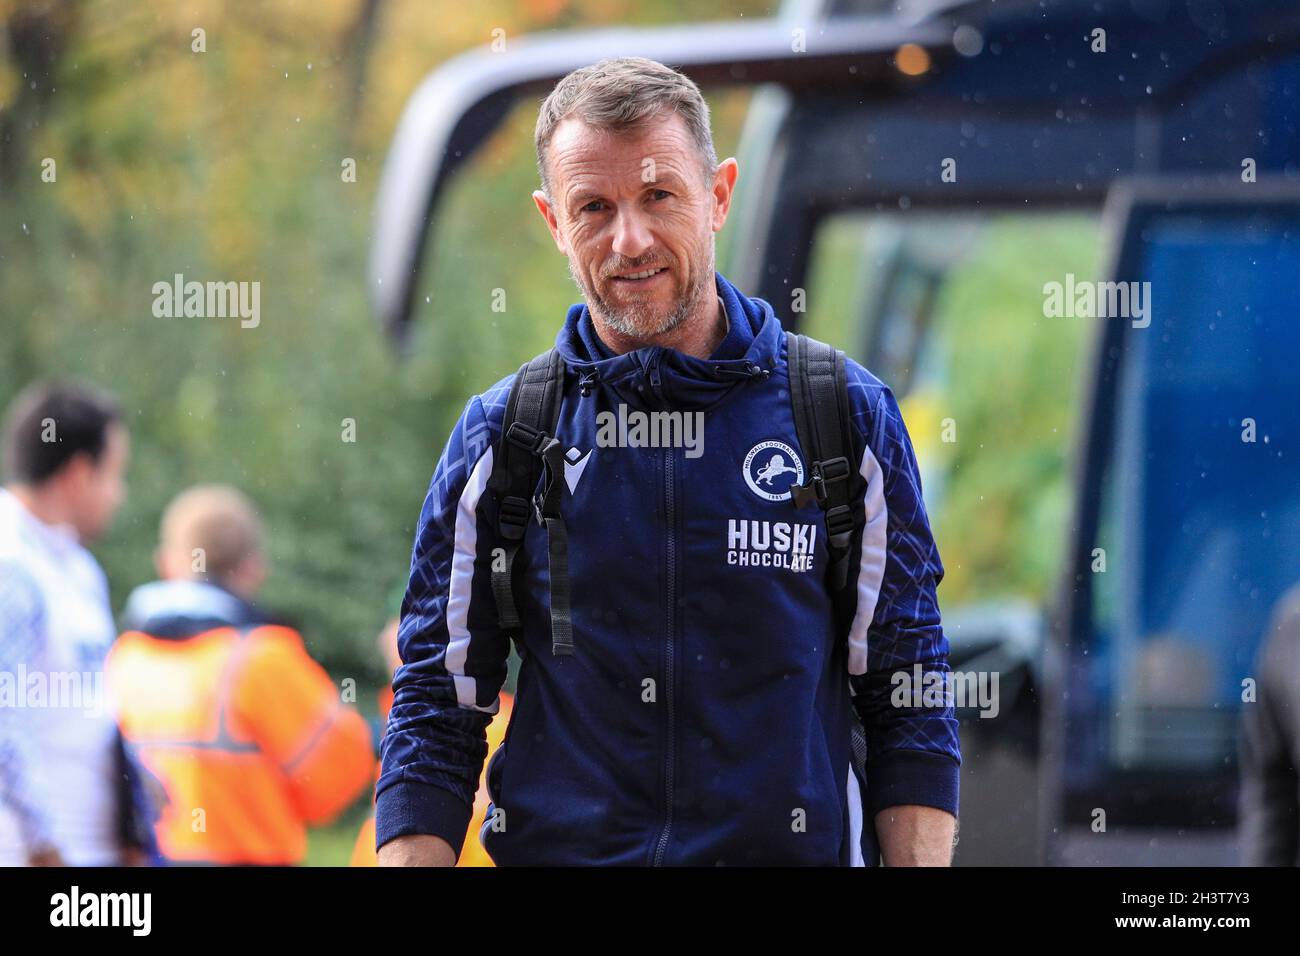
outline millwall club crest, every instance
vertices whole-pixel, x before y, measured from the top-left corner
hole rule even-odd
[[[804,478],[804,468],[798,456],[790,446],[780,441],[770,440],[759,443],[750,450],[744,461],[743,474],[750,489],[761,498],[771,501],[781,501],[791,498],[791,486],[803,484]]]

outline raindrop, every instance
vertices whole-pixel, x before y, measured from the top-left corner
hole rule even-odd
[[[976,56],[983,50],[983,37],[977,29],[968,25],[960,25],[954,32],[952,40],[953,45],[959,54],[968,57]]]

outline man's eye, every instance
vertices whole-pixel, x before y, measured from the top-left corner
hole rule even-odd
[[[654,199],[662,199],[670,197],[672,194],[666,190],[658,189],[653,192]]]
[[[599,211],[599,207],[603,204],[601,200],[593,200],[582,207],[581,211],[586,212],[594,212]]]

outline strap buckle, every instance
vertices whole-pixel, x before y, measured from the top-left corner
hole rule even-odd
[[[829,534],[828,547],[831,558],[831,565],[829,570],[832,589],[838,593],[848,583],[848,561],[853,533],[856,523],[853,510],[847,505],[842,504],[825,510],[825,522]]]
[[[529,501],[517,498],[512,500],[510,517],[517,527],[522,527],[531,513],[539,525],[544,525],[545,518],[559,517],[559,498],[556,477],[562,471],[563,461],[559,442],[556,438],[521,421],[515,421],[505,436],[509,442],[542,459],[545,465],[546,477],[542,492]]]
[[[814,462],[812,467],[814,484],[816,488],[819,501],[826,499],[826,484],[848,479],[850,472],[848,459],[843,456],[824,461]]]
[[[541,492],[534,497],[533,504],[534,514],[539,526],[544,526],[547,519],[560,519],[560,500],[563,487],[558,478],[563,474],[564,461],[560,443],[556,438],[543,434],[539,454],[544,463],[545,479]]]
[[[811,464],[809,481],[805,485],[792,487],[791,491],[797,507],[803,507],[814,499],[820,506],[828,499],[827,484],[847,480],[851,472],[848,460],[844,455],[824,461],[815,461]]]
[[[843,540],[841,536],[847,537],[851,535],[855,523],[852,510],[848,504],[842,504],[828,509],[825,514],[826,525],[833,541],[837,539]]]
[[[517,421],[512,424],[506,436],[508,441],[534,455],[541,457],[548,441],[553,439],[545,433],[528,425],[523,422]]]
[[[520,540],[523,536],[523,530],[530,515],[529,503],[527,499],[514,496],[507,496],[501,499],[498,511],[498,522],[501,535],[510,540]]]

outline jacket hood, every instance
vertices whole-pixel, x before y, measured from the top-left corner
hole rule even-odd
[[[214,584],[196,581],[176,580],[161,580],[138,587],[129,596],[123,615],[122,623],[125,630],[138,630],[156,637],[184,638],[220,627],[246,627],[269,622],[266,615],[249,602]]]
[[[569,308],[564,325],[557,337],[556,345],[568,368],[577,376],[584,397],[598,384],[613,388],[628,404],[652,408],[697,409],[715,404],[743,382],[764,379],[774,370],[779,355],[782,329],[769,302],[746,296],[717,271],[714,285],[728,317],[728,332],[709,359],[700,359],[671,348],[648,346],[616,356],[598,336],[586,303],[576,303]]]

